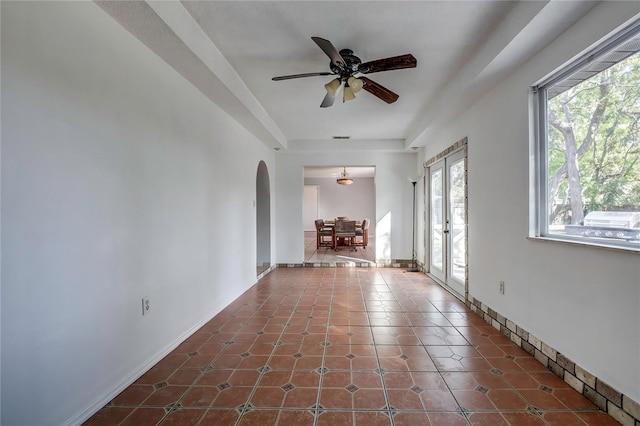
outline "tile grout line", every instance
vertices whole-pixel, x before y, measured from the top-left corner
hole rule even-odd
[[[471,423],[447,382],[445,380],[442,372],[435,363],[433,358],[427,349],[428,345],[424,342],[422,338],[415,333],[415,327],[412,321],[409,321],[410,327],[420,342],[420,346],[423,348],[429,359],[434,365],[436,369],[435,373],[437,373],[442,382],[446,387],[451,395],[453,399],[458,406],[458,410],[451,413],[461,414],[467,423],[468,426],[471,426]],[[444,318],[451,327],[456,328],[450,321],[442,312],[429,298],[425,296],[426,301],[435,309],[438,314]],[[429,415],[429,411],[425,407],[425,411],[430,422],[432,421]],[[450,411],[444,411],[447,412],[452,412]],[[407,313],[405,310],[405,314]]]
[[[374,344],[374,348],[376,355],[376,359],[384,396],[385,400],[385,405],[387,413],[390,419],[391,426],[395,426],[395,421],[387,391],[385,382],[384,377],[384,372],[380,363],[380,359],[378,351],[378,345],[376,341],[375,335],[373,333],[373,327],[371,321],[370,312],[368,308],[367,302],[363,295],[363,299],[365,306],[367,310],[367,317],[369,320],[369,326],[372,337]],[[384,281],[385,285],[389,291],[393,296],[394,300],[398,304],[396,297],[384,276],[376,270],[375,272],[379,274],[381,279]],[[386,309],[384,312],[387,313]]]
[[[337,269],[335,269],[333,274],[333,278],[331,286],[331,296],[329,302],[327,316],[327,320],[325,334],[325,345],[323,345],[323,352],[321,366],[321,371],[319,380],[318,391],[316,399],[314,421],[313,425],[317,426],[320,414],[320,403],[322,390],[322,386],[325,372],[325,365],[327,349],[328,345],[327,345],[329,337],[329,330],[331,325],[332,309],[333,299],[335,290],[337,271]]]
[[[245,402],[241,413],[236,421],[235,425],[238,426],[246,413],[251,410],[248,407],[265,373],[268,372],[264,367],[270,368],[268,366],[273,357],[275,352],[279,346],[274,343],[274,347],[269,356],[264,366],[260,368],[260,373],[257,380]],[[305,284],[305,288],[301,291],[289,317],[285,321],[281,331],[276,342],[281,340],[284,333],[287,327],[286,324],[290,322],[297,307],[304,293],[309,286],[309,281]],[[275,294],[279,294],[272,291],[263,304]],[[284,285],[280,284],[277,289],[281,289]],[[288,285],[290,290],[291,285]]]
[[[431,355],[427,349],[427,345],[415,332],[415,327],[413,323],[406,315],[408,312],[404,306],[402,312],[408,320],[409,327],[413,332],[420,343],[417,347],[422,347],[428,357],[434,365],[436,369],[436,372],[442,381],[442,382],[447,388],[452,397],[458,406],[458,410],[451,413],[456,413],[461,414],[467,423],[468,426],[471,426],[471,422],[466,413],[458,401],[450,387],[445,380],[442,372],[435,363]],[[425,295],[425,298],[436,310],[438,314],[445,318],[448,323],[454,328],[456,328],[437,306],[435,306]],[[424,406],[424,411],[430,421],[429,411]],[[396,294],[390,286],[390,292],[391,292],[396,300],[397,302]],[[415,370],[407,370],[411,376],[413,381],[413,375],[411,374]],[[445,412],[452,412],[450,411],[442,411]],[[418,311],[422,313],[424,312]]]
[[[445,379],[442,371],[438,367],[435,363],[437,371],[444,385],[446,386],[457,405],[459,409],[458,412],[462,414],[468,425],[471,426],[471,421],[465,409],[463,408],[455,394]],[[459,332],[457,328],[450,320],[441,310],[441,309],[434,305],[434,307],[440,315],[442,315],[451,325],[464,339],[470,346],[475,348],[471,342],[463,335]],[[434,360],[429,353],[426,348],[427,345],[423,345],[427,353],[432,361]],[[501,418],[503,416],[500,414]]]

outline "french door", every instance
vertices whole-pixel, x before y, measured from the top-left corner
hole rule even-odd
[[[429,203],[427,211],[429,211],[429,273],[461,298],[465,299],[467,246],[466,184],[465,159],[464,150],[460,150],[430,165],[429,169],[428,197],[424,197]]]

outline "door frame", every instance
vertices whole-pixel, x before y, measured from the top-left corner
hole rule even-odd
[[[469,292],[469,273],[468,260],[469,256],[468,251],[469,244],[468,225],[468,142],[466,136],[437,155],[431,158],[423,163],[425,180],[423,187],[424,191],[424,236],[425,249],[424,250],[424,265],[425,273],[431,278],[452,294],[467,301]],[[464,196],[465,204],[464,213],[465,251],[464,294],[459,294],[454,291],[444,282],[439,278],[431,273],[431,248],[430,244],[431,240],[431,183],[430,168],[438,162],[454,155],[458,155],[463,151],[464,171]],[[448,186],[447,177],[448,174],[446,161],[443,165],[443,179]],[[443,256],[449,256],[449,247],[443,248]],[[448,273],[449,265],[445,263],[445,278]],[[447,192],[444,196],[448,198],[449,194]]]
[[[320,184],[303,184],[303,231],[308,232],[315,232],[316,230],[313,225],[315,220],[319,218],[319,201],[320,193],[319,195],[320,188]],[[306,213],[312,206],[307,203],[310,201],[315,204],[315,212],[312,219],[307,217]],[[307,194],[311,188],[315,188],[315,199],[311,201]],[[309,222],[305,221],[308,219],[312,220]]]
[[[256,173],[256,197],[254,201],[256,224],[256,269],[258,277],[262,277],[271,270],[272,264],[271,241],[271,197],[270,180],[268,168],[265,162],[261,160],[258,165]]]
[[[433,219],[437,216],[433,213],[434,205],[434,200],[433,187],[434,183],[433,174],[439,172],[442,193],[440,203],[440,220],[442,221],[441,228],[446,228],[444,222],[446,219],[446,197],[445,160],[442,158],[430,164],[425,170],[425,195],[427,224],[426,231],[427,235],[426,244],[426,253],[428,262],[425,263],[428,274],[440,283],[446,283],[447,271],[446,254],[448,250],[447,246],[448,241],[442,234],[440,237],[440,259],[442,263],[442,269],[438,268],[438,271],[434,270],[433,257],[434,248],[433,245],[434,234],[433,229],[436,225]]]

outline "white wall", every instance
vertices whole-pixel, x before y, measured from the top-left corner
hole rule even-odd
[[[320,217],[318,213],[319,212],[318,199],[319,198],[318,185],[309,185],[305,184],[303,194],[303,226],[305,231],[315,231],[315,220]]]
[[[528,194],[529,140],[527,87],[538,80],[640,11],[639,2],[604,2],[518,71],[481,99],[467,112],[430,140],[422,159],[426,160],[463,137],[468,136],[469,174],[469,274],[470,294],[544,341],[584,368],[636,401],[640,400],[640,256],[626,252],[528,240]],[[499,294],[498,284],[502,279],[506,284],[505,295]]]
[[[369,217],[376,228],[376,259],[410,259],[412,250],[411,222],[412,218],[412,185],[406,178],[415,174],[417,154],[413,152],[409,153],[393,153],[381,151],[357,152],[304,152],[280,151],[276,157],[276,185],[278,189],[276,196],[276,246],[278,263],[302,263],[304,259],[304,250],[302,201],[304,180],[303,171],[305,166],[334,166],[337,158],[347,167],[366,164],[376,166],[375,187],[375,217]]]
[[[256,282],[255,175],[261,158],[269,168],[274,194],[274,154],[102,11],[90,2],[2,2],[2,296],[2,425],[34,425],[76,423],[92,413],[201,324]],[[151,298],[150,315],[141,316],[141,297]]]

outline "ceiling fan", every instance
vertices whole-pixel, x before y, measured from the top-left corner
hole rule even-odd
[[[273,77],[272,81],[278,81],[306,77],[335,75],[337,77],[325,85],[327,93],[320,106],[324,108],[332,106],[338,93],[342,88],[343,102],[355,99],[355,93],[363,89],[389,104],[393,103],[399,98],[397,94],[366,77],[360,75],[384,71],[416,67],[417,63],[416,59],[413,55],[408,54],[371,61],[363,63],[350,49],[337,50],[330,41],[319,37],[310,37],[318,45],[331,60],[330,65],[330,71],[289,75]]]

